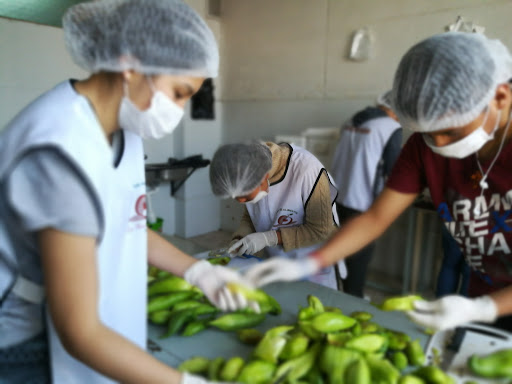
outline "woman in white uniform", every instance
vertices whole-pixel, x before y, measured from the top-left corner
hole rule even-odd
[[[210,178],[212,189],[215,195],[225,198],[231,197],[246,206],[239,227],[233,235],[233,240],[228,250],[232,255],[253,254],[263,251],[267,257],[282,255],[292,259],[300,259],[313,251],[337,229],[338,217],[334,203],[337,191],[324,167],[316,157],[303,148],[285,143],[255,142],[224,144],[215,152],[210,167]],[[338,285],[334,267],[328,267],[308,278],[312,281],[336,289]],[[345,264],[340,262],[340,277],[345,278]]]
[[[75,62],[93,74],[85,80],[63,82],[31,103],[10,122],[0,138],[0,382],[17,383],[134,383],[149,382],[185,384],[206,383],[203,379],[176,371],[146,353],[146,284],[148,263],[181,276],[201,289],[211,301],[223,310],[234,310],[248,305],[241,298],[232,296],[224,286],[227,281],[239,281],[238,273],[197,260],[181,252],[155,233],[146,229],[145,208],[144,152],[141,138],[159,138],[172,132],[182,118],[184,105],[199,88],[206,77],[216,77],[218,69],[218,50],[213,34],[197,13],[179,0],[102,0],[72,6],[64,16],[63,23],[67,46]]]

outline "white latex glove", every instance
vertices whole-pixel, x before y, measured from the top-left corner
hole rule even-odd
[[[413,304],[415,310],[407,312],[407,315],[415,322],[423,326],[437,330],[441,330],[453,328],[465,323],[475,321],[490,323],[495,321],[497,317],[497,307],[494,301],[488,296],[483,296],[471,299],[455,295],[450,295],[434,301],[415,301]]]
[[[212,382],[205,379],[199,376],[188,374],[190,373],[184,373],[183,372],[182,377],[180,384],[210,384],[214,383],[221,384],[230,384],[230,383],[224,382]],[[235,384],[233,383],[231,383],[231,384]]]
[[[253,254],[268,246],[274,246],[278,244],[277,232],[273,230],[265,232],[258,232],[250,234],[239,240],[229,247],[228,252],[237,255],[249,254]]]
[[[224,253],[228,256],[232,258],[237,256],[237,254],[233,252],[230,252],[230,251],[234,245],[240,241],[240,239],[233,239],[226,248],[223,249]],[[236,246],[235,249],[237,249]]]
[[[244,283],[239,273],[235,270],[218,265],[213,265],[205,260],[200,260],[187,269],[184,274],[184,279],[191,284],[199,287],[211,302],[223,311],[233,311],[249,307],[259,313],[260,309],[257,303],[248,300],[239,293],[235,294],[231,293],[225,284],[231,282]]]
[[[244,278],[247,284],[257,288],[267,284],[278,281],[289,281],[300,280],[316,273],[321,269],[319,264],[314,258],[310,257],[294,260],[279,257],[275,257],[250,267],[246,272]]]

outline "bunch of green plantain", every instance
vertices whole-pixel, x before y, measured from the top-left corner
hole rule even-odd
[[[246,295],[249,300],[256,301],[260,308],[259,314],[250,309],[239,310],[235,312],[220,314],[218,309],[206,298],[200,289],[190,284],[184,279],[153,267],[150,267],[148,278],[148,297],[147,312],[149,321],[154,324],[165,326],[166,330],[160,338],[164,338],[179,334],[183,336],[191,336],[200,332],[209,327],[213,327],[225,331],[236,331],[253,327],[263,322],[268,312],[275,315],[281,313],[281,307],[275,299],[260,289],[252,290],[240,287],[230,287],[237,290],[244,289],[241,293]]]
[[[246,384],[301,384],[305,383],[322,384],[450,384],[455,382],[437,366],[423,366],[426,360],[424,352],[418,340],[413,340],[405,333],[387,329],[372,321],[372,313],[358,311],[345,316],[339,308],[324,306],[317,297],[310,294],[307,298],[308,306],[299,308],[296,323],[288,325],[282,325],[269,329],[264,333],[250,328],[238,333],[241,340],[255,345],[251,355],[245,360],[238,355],[229,359],[219,358],[211,360],[197,356],[183,362],[178,368],[204,377],[213,381],[228,381]]]

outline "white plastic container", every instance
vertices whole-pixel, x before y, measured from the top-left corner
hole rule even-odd
[[[305,148],[318,158],[326,168],[329,171],[336,147],[338,143],[340,132],[340,128],[336,127],[310,127],[303,131],[302,135],[305,139]]]

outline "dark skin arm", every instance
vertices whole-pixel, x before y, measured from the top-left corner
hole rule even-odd
[[[418,194],[416,193],[406,194],[398,192],[388,188],[385,188],[370,208],[365,212],[344,224],[338,232],[322,247],[316,253],[316,258],[321,266],[329,266],[334,264],[339,260],[343,259],[353,254],[382,235],[387,228],[413,203]]]

